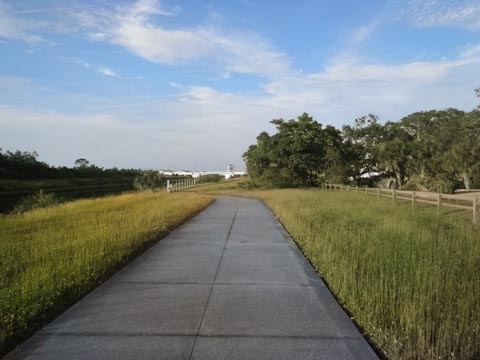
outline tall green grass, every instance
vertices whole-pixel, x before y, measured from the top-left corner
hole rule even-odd
[[[22,214],[0,216],[0,355],[17,344],[52,316],[91,290],[141,249],[182,223],[208,205],[212,201],[210,197],[193,194],[173,194],[142,192],[91,200],[81,200],[64,204],[50,208],[35,210]]]
[[[471,225],[471,213],[452,211],[438,215],[434,206],[420,205],[413,209],[410,204],[368,197],[364,194],[322,191],[317,189],[291,190],[244,191],[233,183],[229,188],[216,188],[212,186],[204,190],[209,193],[255,197],[263,200],[275,213],[337,297],[383,354],[390,359],[480,359],[480,227]]]
[[[480,229],[474,227],[460,215],[438,216],[432,207],[423,207],[412,210],[410,205],[398,205],[383,199],[377,200],[361,194],[312,190],[279,190],[260,192],[254,194],[266,202],[280,219],[341,302],[353,315],[355,319],[389,359],[480,359]]]

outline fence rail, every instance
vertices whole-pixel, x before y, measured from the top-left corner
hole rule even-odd
[[[375,196],[379,199],[382,197],[390,198],[394,202],[401,200],[411,202],[413,209],[417,203],[423,203],[436,206],[439,214],[443,206],[444,207],[450,207],[472,211],[472,222],[476,223],[479,217],[478,214],[478,209],[479,197],[466,198],[464,197],[461,198],[455,195],[450,195],[438,193],[432,193],[411,191],[392,189],[370,188],[367,186],[362,187],[336,184],[324,183],[323,188],[327,190],[344,190],[348,192],[352,191],[364,193],[368,196]]]
[[[180,191],[195,187],[196,186],[196,182],[194,178],[186,178],[184,179],[167,180],[167,186],[166,184],[167,193],[180,192]]]

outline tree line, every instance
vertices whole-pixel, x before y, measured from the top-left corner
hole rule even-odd
[[[348,125],[338,129],[333,126],[324,126],[305,113],[292,120],[276,119],[270,122],[277,127],[277,131],[273,136],[263,131],[257,138],[257,143],[250,146],[243,156],[252,182],[258,186],[279,187],[300,187],[317,186],[325,182],[365,185],[379,185],[385,187],[450,192],[460,188],[480,188],[480,108],[467,112],[452,108],[442,110],[435,110],[416,112],[404,117],[398,121],[388,121],[382,124],[377,116],[371,114],[356,119],[353,125]],[[480,88],[475,92],[480,98]]]
[[[38,160],[38,153],[35,151],[31,152],[25,151],[4,151],[0,148],[0,179],[18,179],[25,180],[48,179],[83,178],[117,178],[134,177],[140,174],[141,170],[131,169],[119,169],[115,168],[109,169],[105,169],[92,164],[88,160],[81,158],[76,160],[73,168],[65,167],[55,167]]]

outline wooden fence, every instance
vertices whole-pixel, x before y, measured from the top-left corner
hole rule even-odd
[[[167,180],[167,184],[166,189],[167,189],[167,193],[178,192],[186,189],[195,187],[196,186],[196,182],[194,178],[187,178],[183,179]]]
[[[439,214],[443,206],[445,207],[457,208],[472,211],[472,223],[476,223],[478,219],[478,197],[473,197],[469,198],[437,193],[419,192],[393,189],[371,188],[364,186],[363,187],[325,183],[322,187],[327,190],[341,190],[364,193],[368,196],[375,196],[379,199],[382,197],[390,198],[393,202],[400,201],[410,201],[413,209],[417,203],[423,203],[436,206]]]

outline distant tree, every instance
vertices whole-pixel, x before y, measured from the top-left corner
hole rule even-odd
[[[83,169],[88,167],[90,163],[87,159],[83,158],[76,159],[74,163],[75,167]]]
[[[34,151],[30,152],[17,150],[15,152],[9,151],[3,152],[0,148],[0,176],[3,178],[16,179],[14,178],[32,179],[42,177],[48,178],[52,172],[52,168],[46,163],[38,161],[38,153]]]

